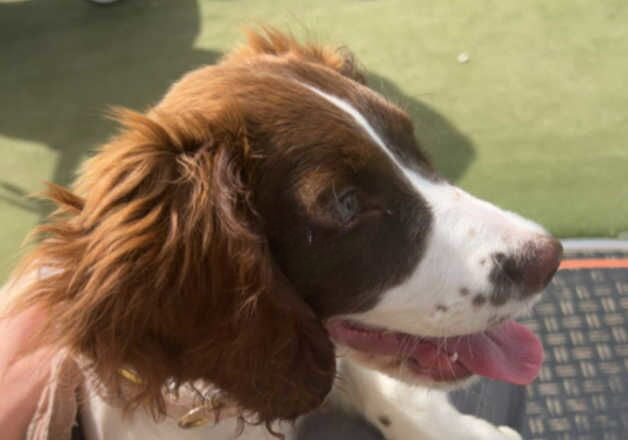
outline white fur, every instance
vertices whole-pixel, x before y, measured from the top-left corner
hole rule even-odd
[[[335,390],[343,389],[335,395],[340,405],[345,404],[344,411],[357,412],[372,424],[378,427],[388,440],[466,439],[471,440],[501,440],[521,438],[516,432],[505,426],[497,427],[477,417],[461,414],[451,405],[445,392],[424,387],[413,386],[372,369],[350,361],[343,361],[339,366],[339,381],[342,385]],[[387,426],[382,423],[382,415],[389,421]]]
[[[375,308],[354,317],[369,324],[389,326],[404,332],[426,336],[451,336],[477,332],[485,329],[490,318],[496,314],[503,318],[509,318],[526,309],[528,305],[517,301],[511,301],[497,308],[487,303],[480,307],[474,307],[471,302],[476,295],[490,296],[492,286],[489,280],[489,274],[493,266],[491,255],[500,252],[508,255],[518,252],[526,243],[540,239],[545,233],[541,227],[512,213],[504,211],[472,196],[460,189],[446,183],[433,183],[415,173],[410,175],[411,180],[432,209],[433,216],[432,229],[422,258],[410,277],[401,284],[390,289],[382,295],[382,300]],[[447,306],[447,312],[437,310],[437,305]],[[469,291],[467,295],[460,294],[462,289]]]
[[[248,427],[241,436],[237,437],[237,423],[235,418],[225,420],[216,425],[211,424],[201,427],[186,429],[181,429],[174,418],[167,418],[156,423],[152,417],[147,411],[140,409],[125,417],[119,408],[113,407],[104,401],[94,391],[89,390],[87,399],[81,407],[82,426],[87,440],[174,440],[228,440],[232,439],[245,440],[275,440],[264,427],[256,426]]]

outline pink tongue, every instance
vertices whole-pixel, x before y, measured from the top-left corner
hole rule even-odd
[[[480,333],[447,340],[447,351],[451,353],[458,352],[458,361],[475,374],[515,384],[529,384],[537,377],[544,357],[543,347],[537,336],[524,326],[513,321],[508,321],[502,325]]]

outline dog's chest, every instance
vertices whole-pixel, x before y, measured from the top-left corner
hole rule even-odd
[[[169,418],[156,422],[148,412],[139,410],[130,415],[125,416],[121,410],[106,403],[96,393],[90,392],[81,407],[81,422],[86,440],[106,440],[110,439],[123,440],[173,440],[224,440],[232,439],[245,440],[272,440],[273,438],[263,426],[246,426],[241,436],[238,436],[238,424],[236,418],[231,418],[214,425],[210,423],[204,426],[190,429],[181,429],[173,418]]]

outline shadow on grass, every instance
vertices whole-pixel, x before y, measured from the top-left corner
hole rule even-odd
[[[0,106],[0,133],[7,136],[41,143],[56,151],[57,158],[51,180],[65,186],[72,181],[78,165],[90,151],[105,141],[115,130],[115,124],[102,116],[109,106],[118,105],[140,110],[159,100],[169,85],[187,71],[201,65],[215,63],[221,54],[215,51],[200,50],[193,47],[201,26],[197,0],[165,0],[125,1],[105,7],[78,0],[47,0],[0,4],[0,39],[7,68],[0,69],[0,93],[6,105]],[[471,143],[443,117],[420,101],[405,94],[388,79],[371,74],[368,83],[408,111],[415,123],[417,138],[444,176],[455,181],[463,174],[474,155]],[[47,204],[27,199],[24,190],[0,177],[0,199],[16,207],[43,215],[47,212]]]
[[[37,214],[40,216],[49,211],[50,205],[42,200],[38,199],[27,193],[21,188],[3,180],[0,180],[0,200],[12,206],[25,211]]]
[[[185,72],[199,65],[215,63],[220,56],[219,52],[195,49],[193,45],[200,30],[200,18],[196,0],[176,0],[125,1],[104,8],[86,1],[68,0],[48,0],[0,4],[0,33],[3,67],[0,71],[0,93],[4,105],[0,106],[0,134],[45,144],[56,152],[56,162],[51,180],[65,185],[72,181],[78,165],[90,151],[104,142],[115,129],[115,124],[103,116],[109,106],[118,105],[140,110],[159,100],[170,84]],[[0,175],[0,199],[20,208],[45,214],[45,205],[25,199],[23,189],[2,180]]]

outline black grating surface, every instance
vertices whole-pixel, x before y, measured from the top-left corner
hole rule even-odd
[[[529,326],[542,338],[546,353],[546,358],[539,379],[527,388],[524,423],[521,430],[524,438],[534,440],[619,440],[628,439],[628,269],[616,268],[612,269],[587,269],[565,270],[558,273],[544,295],[543,300],[535,306],[532,317],[521,321]],[[628,254],[580,254],[576,258],[628,258]]]

